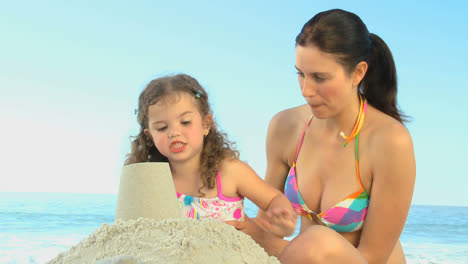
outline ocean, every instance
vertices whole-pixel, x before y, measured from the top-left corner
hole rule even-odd
[[[74,194],[52,193],[10,193],[0,192],[0,264],[22,264],[45,263],[85,238],[104,223],[113,224],[117,195],[111,194]],[[468,263],[468,207],[413,205],[410,210],[407,222],[400,239],[406,255],[408,263]],[[251,217],[256,216],[256,207],[247,200],[246,205],[246,214]]]

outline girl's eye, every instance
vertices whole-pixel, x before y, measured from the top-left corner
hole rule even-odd
[[[191,121],[182,121],[181,124],[186,126],[191,124]]]
[[[167,126],[165,127],[156,128],[156,129],[158,132],[162,132],[166,130],[167,128]]]

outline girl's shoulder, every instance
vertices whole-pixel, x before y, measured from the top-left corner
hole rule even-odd
[[[257,177],[258,177],[256,173],[247,163],[240,160],[236,158],[225,158],[220,164],[219,172],[220,174],[222,185],[223,195],[231,197],[239,196],[239,192],[238,187],[243,183],[248,182]]]
[[[225,159],[221,161],[219,170],[220,172],[221,177],[228,177],[239,174],[251,173],[254,171],[253,170],[246,162],[242,161],[237,158],[225,158]]]

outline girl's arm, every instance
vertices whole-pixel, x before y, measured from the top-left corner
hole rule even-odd
[[[245,221],[231,221],[225,222],[233,226],[238,230],[243,232],[248,235],[252,237],[255,241],[257,243],[271,256],[279,257],[282,251],[289,241],[282,239],[267,231],[260,226],[255,219],[250,219],[247,215]]]
[[[267,230],[280,237],[283,237],[292,234],[295,228],[297,218],[289,201],[284,194],[261,179],[250,166],[243,162],[238,160],[233,160],[225,164],[224,162],[223,169],[229,170],[230,179],[236,179],[237,193],[249,199],[261,209],[266,211],[269,217],[268,221],[264,221],[262,224]],[[221,173],[227,173],[222,171]]]
[[[400,124],[392,124],[391,127],[383,129],[376,133],[374,137],[370,139],[370,155],[373,166],[372,171],[373,178],[370,196],[370,202],[365,222],[362,230],[360,242],[358,249],[369,263],[386,263],[394,247],[398,241],[405,224],[412,198],[415,181],[416,172],[413,145],[409,132]],[[371,143],[376,141],[376,145]]]
[[[283,193],[284,185],[289,169],[288,158],[294,158],[295,150],[299,141],[301,130],[306,123],[310,115],[306,107],[302,106],[277,113],[270,122],[268,129],[266,144],[266,148],[267,166],[265,180],[268,184]],[[257,217],[253,219],[246,218],[245,222],[231,221],[231,224],[239,230],[249,235],[270,255],[278,257],[288,241],[278,237],[268,231],[264,225],[269,219],[265,211],[259,208]]]
[[[283,191],[284,184],[289,170],[288,159],[294,158],[295,151],[302,129],[310,115],[306,108],[302,107],[298,107],[280,112],[274,116],[270,122],[268,130],[266,143],[267,161],[267,168],[265,180],[269,187],[269,192],[274,195],[270,201],[266,206],[254,201],[256,195],[260,194],[265,195],[256,188],[250,188],[258,185],[251,182],[243,182],[243,187],[247,192],[251,189],[253,197],[252,201],[257,204],[259,208],[257,217],[254,221],[260,226],[281,237],[289,235],[294,231],[297,218],[288,199],[284,196]],[[257,180],[261,179],[255,174]]]

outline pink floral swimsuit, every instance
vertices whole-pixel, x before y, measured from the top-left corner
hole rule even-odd
[[[181,194],[177,192],[178,201],[182,214],[190,218],[196,219],[205,218],[217,219],[223,221],[236,220],[243,221],[245,216],[244,209],[244,200],[243,196],[232,198],[225,197],[222,193],[222,188],[219,170],[216,177],[216,183],[218,191],[218,196],[214,198],[202,198]]]

